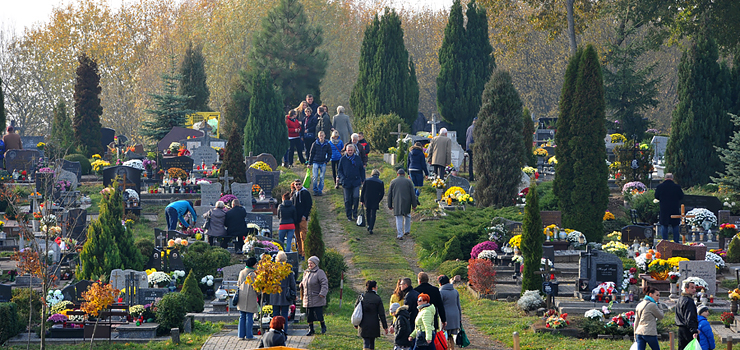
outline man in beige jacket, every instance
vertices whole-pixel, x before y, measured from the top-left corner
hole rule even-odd
[[[429,158],[428,159],[428,163],[432,164],[435,173],[439,178],[443,178],[445,174],[445,169],[447,165],[451,164],[452,161],[451,156],[452,144],[451,139],[447,137],[447,128],[441,128],[439,134],[439,135],[433,138],[428,149]]]

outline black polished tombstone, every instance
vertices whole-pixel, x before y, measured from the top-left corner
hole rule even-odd
[[[124,166],[114,166],[103,169],[103,186],[110,186],[118,177],[119,185],[125,189],[134,189],[137,193],[141,193],[141,170],[132,167]]]

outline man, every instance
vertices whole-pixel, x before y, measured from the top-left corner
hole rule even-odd
[[[235,246],[235,250],[236,254],[243,254],[242,250],[244,243],[244,236],[246,235],[247,231],[246,219],[247,213],[246,209],[241,205],[239,199],[234,199],[232,202],[232,208],[226,213],[225,220],[225,225],[227,228],[227,237],[236,237]]]
[[[197,215],[194,209],[192,202],[184,200],[180,200],[171,203],[165,207],[165,214],[167,225],[169,231],[173,231],[177,230],[177,226],[178,220],[184,228],[188,228],[190,225],[189,221],[185,219],[185,215],[189,212],[194,223],[196,221]]]
[[[308,190],[304,188],[300,179],[296,179],[293,183],[293,191],[292,200],[296,210],[296,216],[298,221],[298,225],[296,225],[296,235],[295,239],[297,250],[300,256],[304,257],[303,244],[307,231],[307,221],[312,208],[312,198]]]
[[[415,209],[417,205],[417,198],[413,182],[409,179],[405,177],[405,172],[403,168],[397,169],[397,178],[391,181],[388,196],[388,208],[394,211],[394,215],[396,220],[397,236],[397,240],[403,240],[403,236],[410,233],[411,219],[410,214],[412,207]]]
[[[332,119],[332,124],[337,131],[338,131],[340,135],[340,139],[345,143],[350,143],[350,136],[353,132],[352,126],[350,122],[350,117],[345,114],[345,108],[342,106],[337,106],[337,114]]]
[[[325,136],[330,136],[332,131],[334,130],[329,116],[327,112],[327,107],[323,105],[318,108],[318,122],[316,127],[316,131],[317,135],[320,131],[324,131]]]
[[[673,181],[673,176],[670,172],[665,175],[665,180],[656,188],[654,196],[659,202],[660,209],[659,222],[663,239],[667,241],[668,237],[669,227],[672,227],[673,236],[674,242],[679,242],[679,231],[680,219],[676,218],[672,220],[671,215],[680,215],[680,202],[683,198],[684,194],[680,186]]]
[[[312,166],[312,182],[313,192],[315,196],[322,196],[324,187],[324,178],[326,170],[326,164],[331,161],[332,151],[329,142],[325,140],[325,135],[324,131],[318,131],[318,139],[312,144],[309,156],[309,162]]]
[[[306,102],[308,107],[310,107],[314,115],[318,114],[318,110],[319,106],[318,104],[314,102],[314,98],[312,94],[308,94],[306,97]]]
[[[403,304],[407,306],[409,310],[410,316],[409,320],[415,320],[418,314],[417,299],[420,293],[415,290],[412,286],[412,282],[410,278],[404,278],[401,283],[401,288],[404,295],[404,299]]]
[[[696,285],[692,282],[684,284],[684,291],[677,303],[675,311],[675,323],[678,327],[678,334],[679,344],[678,349],[684,349],[692,339],[697,337],[698,333],[698,322],[697,309],[692,296],[696,293]]]
[[[368,142],[364,137],[364,133],[359,131],[358,135],[359,139],[359,143],[362,147],[362,151],[364,155],[365,156],[361,157],[363,160],[363,164],[366,168],[367,165],[368,157],[370,150],[370,146]]]
[[[447,129],[443,127],[440,131],[439,136],[434,137],[430,144],[428,151],[429,157],[428,162],[433,165],[434,173],[440,178],[444,178],[446,166],[452,163],[451,154],[452,145],[451,140],[447,136]]]
[[[14,127],[11,125],[6,128],[7,133],[3,137],[2,141],[4,142],[6,150],[19,149],[23,149],[22,142],[19,134],[14,132]]]
[[[341,158],[338,165],[337,174],[340,184],[343,188],[344,192],[344,196],[345,212],[348,220],[352,221],[356,220],[360,197],[360,189],[365,180],[365,169],[360,157],[354,144],[350,144],[345,147],[346,151],[345,155]]]
[[[469,181],[474,181],[473,160],[473,155],[472,146],[474,143],[473,133],[475,124],[478,118],[476,116],[473,120],[471,125],[467,128],[466,135],[466,152],[468,153],[469,163],[468,167],[469,171]]]
[[[366,211],[367,229],[369,234],[373,234],[373,230],[376,219],[376,215],[380,203],[384,196],[384,182],[379,179],[380,171],[377,169],[373,169],[371,173],[371,177],[366,179],[362,187],[360,198],[360,202],[364,205]]]
[[[444,306],[439,289],[429,284],[429,277],[427,273],[423,272],[419,272],[418,277],[418,286],[414,289],[420,294],[422,293],[430,295],[430,303],[435,306],[436,311],[434,320],[435,330],[445,329],[446,323],[446,316]],[[438,320],[438,316],[442,323],[442,328],[439,327]]]

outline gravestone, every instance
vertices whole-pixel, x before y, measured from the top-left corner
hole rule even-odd
[[[554,224],[560,227],[561,225],[561,212],[559,211],[541,211],[540,213],[543,226],[544,227]]]
[[[55,181],[55,173],[39,173],[41,172],[35,174],[35,191],[43,195],[49,195],[52,193]]]
[[[449,130],[448,132],[448,136],[451,140],[451,164],[459,171],[465,156],[465,151],[457,141],[457,132]]]
[[[190,157],[192,158],[195,166],[199,166],[205,163],[206,167],[210,167],[218,161],[218,153],[216,150],[209,146],[202,145],[202,146],[195,148],[192,152]]]
[[[0,302],[10,302],[10,301],[12,297],[12,290],[11,286],[3,284],[0,284]]]
[[[252,183],[232,183],[231,186],[231,193],[235,196],[245,208],[249,212],[251,212],[252,204],[252,194],[251,190],[252,186]]]
[[[723,209],[723,205],[717,197],[712,196],[685,195],[681,203],[685,205],[686,212],[696,208],[705,208],[713,213],[717,216],[719,211]]]
[[[274,172],[277,168],[278,164],[275,158],[272,154],[264,153],[263,153],[256,156],[246,157],[246,163],[248,167],[253,164],[259,161],[261,161],[267,164]]]
[[[66,191],[75,191],[77,188],[79,184],[78,178],[76,174],[70,171],[69,171],[62,169],[58,169],[58,171],[56,177],[56,181],[67,181],[70,183],[70,187],[66,189],[68,190]]]
[[[57,243],[52,240],[48,240],[48,247],[46,240],[38,238],[34,239],[40,251],[39,255],[44,254],[44,255],[48,254],[47,251],[51,251],[53,253],[51,255],[53,262],[58,263],[61,258],[61,249]]]
[[[134,147],[134,152],[138,154],[145,154],[144,146],[141,144],[135,144]]]
[[[705,259],[707,248],[706,246],[690,246],[663,240],[656,247],[657,251],[661,253],[661,259],[668,259],[672,257],[683,257],[692,260],[704,261]]]
[[[126,275],[125,275],[123,270],[121,269],[113,269],[110,273],[110,281],[109,281],[113,287],[113,288],[121,290],[122,289],[126,288],[126,284],[125,283],[126,279]]]
[[[76,176],[78,184],[81,180],[82,171],[80,162],[74,162],[63,159],[60,162],[59,166],[64,170],[74,173]]]
[[[37,148],[38,143],[46,141],[44,136],[21,136],[20,138],[22,143],[23,149],[30,150],[37,150],[38,152],[38,146]]]
[[[236,264],[232,265],[226,266],[222,268],[223,276],[223,281],[237,281],[238,279],[239,273],[244,269],[245,265],[243,264]]]
[[[251,213],[247,213],[246,220],[247,223],[251,223],[255,224],[261,228],[259,229],[267,229],[273,232],[273,217],[270,213],[264,214]]]
[[[470,188],[471,186],[468,180],[462,177],[460,177],[451,175],[445,180],[446,184],[446,189],[448,189],[455,186],[461,187],[466,193],[470,193]]]
[[[125,189],[134,189],[137,193],[141,193],[141,170],[132,167],[124,166],[114,166],[103,169],[103,185],[107,187],[112,184],[115,179],[120,176],[119,185]],[[125,184],[122,182],[125,177]]]
[[[67,231],[66,235],[71,238],[77,240],[80,244],[86,240],[87,229],[86,231],[87,223],[87,209],[70,209],[67,215]]]
[[[221,197],[221,187],[222,187],[221,183],[216,182],[209,184],[204,184],[200,186],[201,190],[201,206],[209,206],[213,207],[216,203]]]
[[[148,277],[145,271],[138,271],[130,269],[127,269],[123,271],[123,272],[125,276],[129,276],[131,274],[129,273],[134,273],[134,277],[136,281],[134,284],[135,287],[140,288],[147,288],[148,286]]]
[[[130,160],[134,160],[134,159],[138,160],[142,160],[146,159],[146,156],[140,153],[135,152],[130,150],[127,150],[125,154],[125,159]]]
[[[639,241],[643,241],[648,240],[652,242],[655,233],[652,226],[629,225],[622,228],[621,231],[622,235],[621,242],[630,244],[636,239]]]
[[[10,174],[16,169],[19,173],[24,170],[27,172],[28,176],[30,176],[35,172],[38,161],[40,157],[40,154],[38,150],[27,150],[13,149],[5,152],[5,163],[6,169]]]
[[[86,301],[82,296],[82,293],[86,292],[87,290],[93,283],[92,281],[84,280],[75,283],[77,284],[70,285],[61,290],[64,297],[64,299],[72,302],[76,304]]]
[[[152,253],[148,258],[148,262],[147,263],[146,268],[149,269],[153,268],[157,270],[162,270],[163,262],[162,255],[162,251],[156,248],[155,248]]]
[[[177,156],[175,157],[165,157],[161,160],[160,164],[160,168],[165,171],[171,168],[179,168],[189,173],[193,170],[194,161],[193,158],[186,156]]]
[[[272,198],[272,189],[279,184],[280,171],[275,171],[269,172],[258,170],[259,169],[247,168],[247,182],[250,182],[259,185],[260,187],[265,193],[266,198]],[[251,185],[250,187],[250,193],[251,191]]]
[[[168,257],[167,266],[168,268],[166,272],[170,272],[176,270],[185,270],[185,267],[180,250],[176,249],[172,249]]]
[[[107,147],[110,143],[114,142],[114,140],[116,132],[114,129],[108,128],[101,128],[101,144],[103,147],[103,149],[107,149]]]
[[[141,305],[151,304],[156,303],[157,299],[161,299],[165,294],[169,293],[169,288],[140,288],[137,293],[138,304]]]
[[[521,179],[517,189],[519,194],[523,189],[530,187],[531,183],[531,179],[529,175],[527,175],[523,170],[522,172]]]
[[[679,279],[679,287],[682,288],[684,280],[689,277],[697,277],[702,279],[707,282],[708,295],[716,295],[717,290],[716,281],[716,268],[714,262],[710,261],[679,261],[679,272],[681,275]]]
[[[617,286],[621,285],[623,273],[623,267],[621,259],[613,254],[602,251],[588,251],[581,254],[579,262],[579,279],[588,279],[588,292],[595,288],[600,284],[606,282],[614,282]]]
[[[657,161],[664,156],[666,150],[669,137],[663,136],[653,136],[651,143],[653,147],[654,151],[653,161]]]
[[[287,263],[291,265],[293,273],[296,278],[301,278],[298,274],[298,270],[300,262],[299,261],[299,256],[297,252],[293,251],[291,252],[286,252],[287,259]]]
[[[180,142],[180,140],[187,139],[188,136],[193,137],[201,137],[205,134],[201,131],[182,127],[173,127],[170,132],[161,139],[157,144],[158,151],[161,152],[169,147],[172,142]]]
[[[543,245],[542,247],[543,251],[542,258],[548,259],[552,262],[554,267],[555,257],[555,251],[554,246],[547,246]]]

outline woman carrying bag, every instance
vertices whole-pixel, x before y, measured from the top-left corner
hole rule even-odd
[[[437,309],[430,302],[430,296],[424,293],[420,293],[417,299],[418,314],[414,322],[414,329],[408,338],[411,342],[414,338],[416,342],[415,349],[421,350],[423,349],[434,350],[435,348],[433,341],[435,335],[434,322],[434,317]]]
[[[647,286],[642,289],[646,295],[643,300],[637,305],[635,313],[634,332],[634,337],[638,350],[645,350],[648,344],[652,350],[660,350],[658,339],[657,326],[657,322],[664,317],[663,313],[657,305],[661,293],[654,287]]]
[[[259,312],[258,295],[251,283],[256,277],[255,268],[254,268],[257,263],[257,259],[253,257],[247,258],[246,267],[239,273],[238,280],[238,295],[237,308],[240,312],[238,328],[238,338],[241,340],[249,340],[256,339],[253,334],[254,313]]]
[[[366,282],[366,292],[359,298],[355,305],[362,303],[363,317],[358,327],[358,334],[363,340],[363,350],[368,350],[375,349],[375,339],[381,337],[380,327],[381,323],[386,335],[388,332],[388,327],[386,319],[384,307],[381,299],[377,294],[377,282],[370,280]]]

